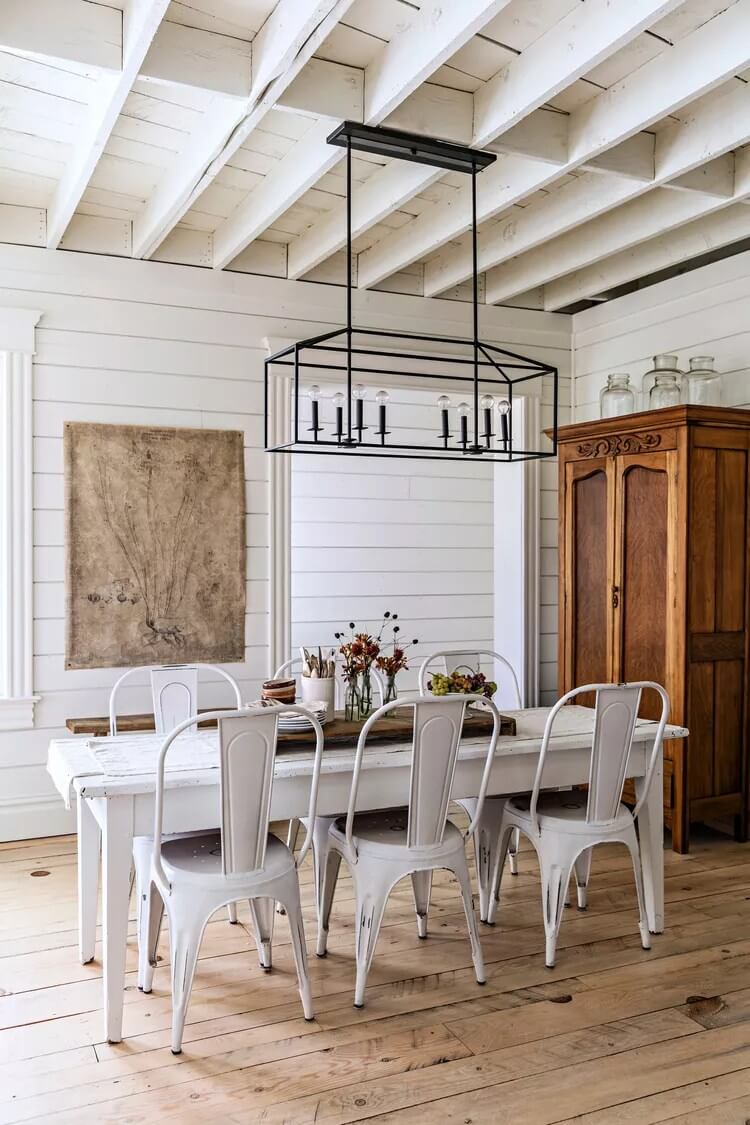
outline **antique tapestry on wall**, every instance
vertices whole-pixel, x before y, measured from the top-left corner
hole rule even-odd
[[[243,662],[245,631],[245,502],[243,434],[235,431],[66,423],[65,432],[66,528],[67,532],[66,667],[72,669],[194,662]]]

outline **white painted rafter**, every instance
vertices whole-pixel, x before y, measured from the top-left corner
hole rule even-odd
[[[750,208],[740,202],[714,213],[701,217],[613,255],[599,262],[572,273],[549,285],[545,297],[557,308],[562,308],[612,289],[631,281],[682,263],[713,250],[750,237]]]
[[[365,71],[363,119],[368,124],[380,124],[422,86],[428,76],[475,34],[476,30],[495,16],[510,0],[462,0],[461,5],[446,5],[443,0],[428,0],[414,15],[412,22],[384,46]],[[255,238],[272,223],[279,212],[279,197],[285,210],[298,200],[305,190],[343,158],[343,150],[326,146],[324,138],[317,153],[317,178],[314,152],[305,148],[305,176],[295,177],[281,197],[277,195],[272,199],[258,186],[217,229],[214,236],[214,267],[223,268]],[[422,187],[437,178],[433,169],[423,169]],[[292,166],[295,162],[293,148],[287,158]]]
[[[252,42],[252,80],[249,97],[235,102],[220,94],[205,110],[202,124],[195,132],[173,167],[162,180],[133,225],[133,256],[148,257],[158,246],[289,86],[351,5],[352,0],[280,0]]]
[[[657,135],[654,184],[659,185],[693,174],[691,186],[695,188],[695,171],[707,180],[706,187],[713,185],[712,190],[694,194],[692,203],[681,203],[680,192],[671,192],[675,209],[685,207],[690,212],[685,222],[729,204],[737,194],[738,166],[741,175],[745,165],[743,152],[733,158],[730,151],[750,142],[750,85],[737,82],[725,93],[700,104],[684,123],[675,123]],[[598,259],[590,257],[600,246],[592,245],[589,236],[577,238],[573,226],[587,223],[597,212],[582,206],[578,214],[578,223],[561,224],[557,230],[558,239],[543,246],[534,241],[532,216],[525,213],[514,236],[509,232],[503,245],[499,232],[482,244],[481,261],[487,270],[486,301],[495,303],[549,282],[565,273],[580,269]],[[547,223],[547,238],[554,238],[554,223]],[[643,203],[646,210],[654,193],[649,193]],[[631,198],[643,194],[635,184]],[[547,212],[556,213],[551,202]],[[564,188],[551,199],[565,194]],[[432,286],[440,286],[433,276]],[[668,195],[664,207],[668,211]],[[750,51],[750,40],[745,49]]]
[[[100,71],[117,72],[121,69],[123,49],[123,22],[121,13],[114,8],[81,0],[2,0],[0,7],[0,49],[46,57],[62,62],[71,62],[85,68],[93,75]]]
[[[590,0],[557,23],[475,94],[474,145],[485,147],[518,124],[566,86],[637,36],[642,30],[678,4],[656,0],[638,0],[633,4],[613,5],[607,0]],[[391,234],[359,257],[358,283],[361,288],[374,285],[465,233],[470,228],[470,187],[467,183],[452,199],[431,207],[405,229]],[[510,155],[484,171],[477,181],[478,220],[482,222],[555,180],[561,173],[560,168]]]
[[[47,213],[47,246],[54,249],[58,246],[86,188],[99,159],[168,6],[170,0],[131,0],[123,15],[122,40],[122,69],[117,73],[100,75],[95,97],[89,106],[85,120]]]

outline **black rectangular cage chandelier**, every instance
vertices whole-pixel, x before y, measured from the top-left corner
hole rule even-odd
[[[289,345],[265,359],[265,447],[268,452],[304,453],[491,462],[503,462],[554,457],[557,449],[558,411],[558,368],[480,340],[477,228],[477,174],[497,159],[495,154],[392,129],[344,122],[328,136],[328,142],[346,149],[346,323],[341,327]],[[352,153],[357,151],[423,164],[471,176],[472,336],[465,338],[355,327],[352,312]],[[521,395],[538,395],[547,427],[531,435],[514,423],[514,409]],[[271,412],[278,399],[272,383],[281,376],[288,397],[288,430],[278,443],[271,443],[270,434],[277,432]]]

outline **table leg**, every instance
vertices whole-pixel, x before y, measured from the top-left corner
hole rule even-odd
[[[86,964],[92,961],[95,955],[101,837],[101,832],[92,811],[90,801],[79,795],[77,801],[77,854],[79,953],[81,963]]]
[[[660,755],[655,767],[648,795],[638,814],[639,838],[647,916],[650,933],[660,933],[664,931],[664,845],[663,822],[663,763]],[[635,779],[636,796],[640,799],[646,779],[642,776]]]
[[[103,964],[105,1037],[110,1042],[121,1042],[122,1036],[123,997],[125,978],[130,876],[132,854],[134,801],[131,796],[104,798],[102,857],[103,907]]]

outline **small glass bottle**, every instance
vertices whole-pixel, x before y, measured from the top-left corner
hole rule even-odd
[[[641,409],[646,410],[653,407],[650,401],[650,394],[656,380],[656,376],[661,373],[672,373],[679,379],[681,373],[677,365],[678,357],[674,355],[662,354],[653,357],[653,367],[643,377],[641,387]]]
[[[600,393],[600,418],[615,417],[630,414],[635,410],[635,396],[629,385],[630,377],[627,373],[610,374],[607,378],[607,384]]]
[[[711,406],[721,406],[721,376],[715,369],[713,356],[696,356],[690,358],[688,371],[682,377],[682,401],[689,404],[697,404]]]
[[[659,409],[679,405],[681,398],[680,389],[676,373],[664,371],[657,373],[654,384],[649,394],[649,409]]]

